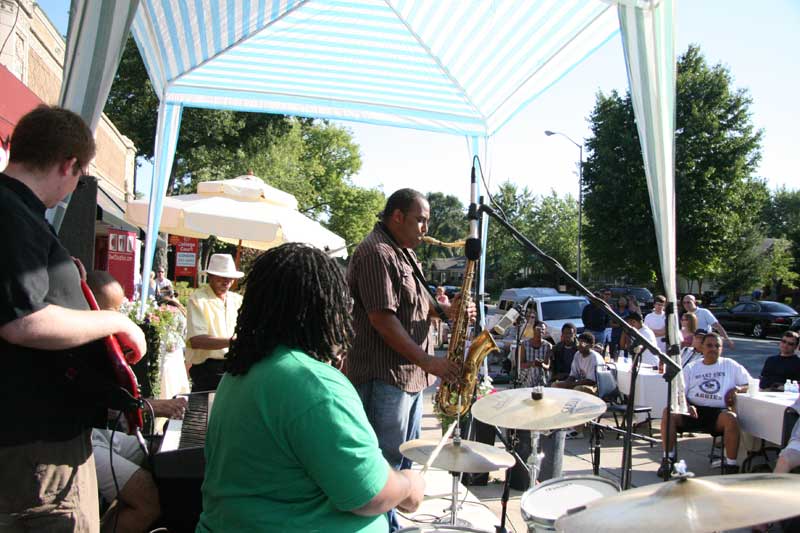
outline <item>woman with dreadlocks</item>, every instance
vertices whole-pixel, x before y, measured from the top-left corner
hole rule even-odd
[[[202,514],[196,531],[316,531],[367,532],[388,530],[386,512],[395,506],[413,512],[422,501],[425,483],[419,474],[410,470],[394,471],[384,459],[355,389],[338,369],[352,337],[350,301],[347,286],[336,263],[319,250],[291,242],[263,253],[256,261],[246,280],[246,288],[223,378],[216,393],[208,426],[205,451],[206,460]]]

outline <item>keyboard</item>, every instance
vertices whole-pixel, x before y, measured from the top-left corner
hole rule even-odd
[[[161,444],[156,452],[152,457],[153,473],[156,478],[171,478],[202,479],[204,474],[204,446],[209,416],[214,399],[215,392],[199,392],[186,395],[187,401],[187,407],[183,420],[171,419],[167,422]]]

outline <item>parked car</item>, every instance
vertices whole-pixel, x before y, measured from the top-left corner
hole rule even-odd
[[[583,331],[584,327],[581,317],[583,309],[589,302],[586,297],[561,294],[556,291],[555,295],[533,297],[532,300],[537,317],[547,325],[547,336],[552,340],[557,341],[560,337],[560,332],[563,325],[568,322],[574,323],[579,333]],[[521,301],[509,300],[501,300],[501,303],[511,301],[503,311],[499,303],[496,314],[487,317],[487,328],[493,327],[506,311],[514,305],[523,303],[529,296],[525,296]],[[498,341],[508,348],[516,339],[516,327],[511,327],[506,330],[504,337]]]
[[[652,293],[649,289],[642,287],[636,287],[620,286],[618,287],[608,287],[612,294],[612,302],[615,302],[621,296],[634,296],[639,304],[642,311],[642,315],[644,316],[653,310],[654,297]]]
[[[800,318],[798,318],[794,320],[789,328],[789,330],[800,333]]]
[[[800,313],[785,304],[779,302],[763,301],[742,302],[735,305],[731,309],[715,310],[715,315],[720,324],[728,331],[739,332],[762,338],[770,334],[781,334],[789,329],[795,320],[800,318]]]

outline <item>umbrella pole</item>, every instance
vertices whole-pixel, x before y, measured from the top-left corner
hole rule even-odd
[[[237,270],[239,270],[240,264],[241,249],[242,245],[242,241],[241,238],[238,242],[235,260],[235,265]]]
[[[238,272],[240,269],[240,261],[241,253],[242,241],[240,238],[237,245],[235,260],[235,267]],[[238,288],[238,280],[234,280],[232,287],[234,290]]]

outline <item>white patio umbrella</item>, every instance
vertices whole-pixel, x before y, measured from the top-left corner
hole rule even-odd
[[[228,180],[201,182],[198,186],[198,193],[165,198],[159,231],[188,237],[205,238],[212,235],[227,243],[263,250],[288,242],[302,242],[326,251],[333,257],[347,257],[345,240],[297,210],[297,199],[292,195],[268,185],[258,177],[247,175]],[[125,219],[140,227],[147,227],[149,200],[135,200],[127,203]]]

